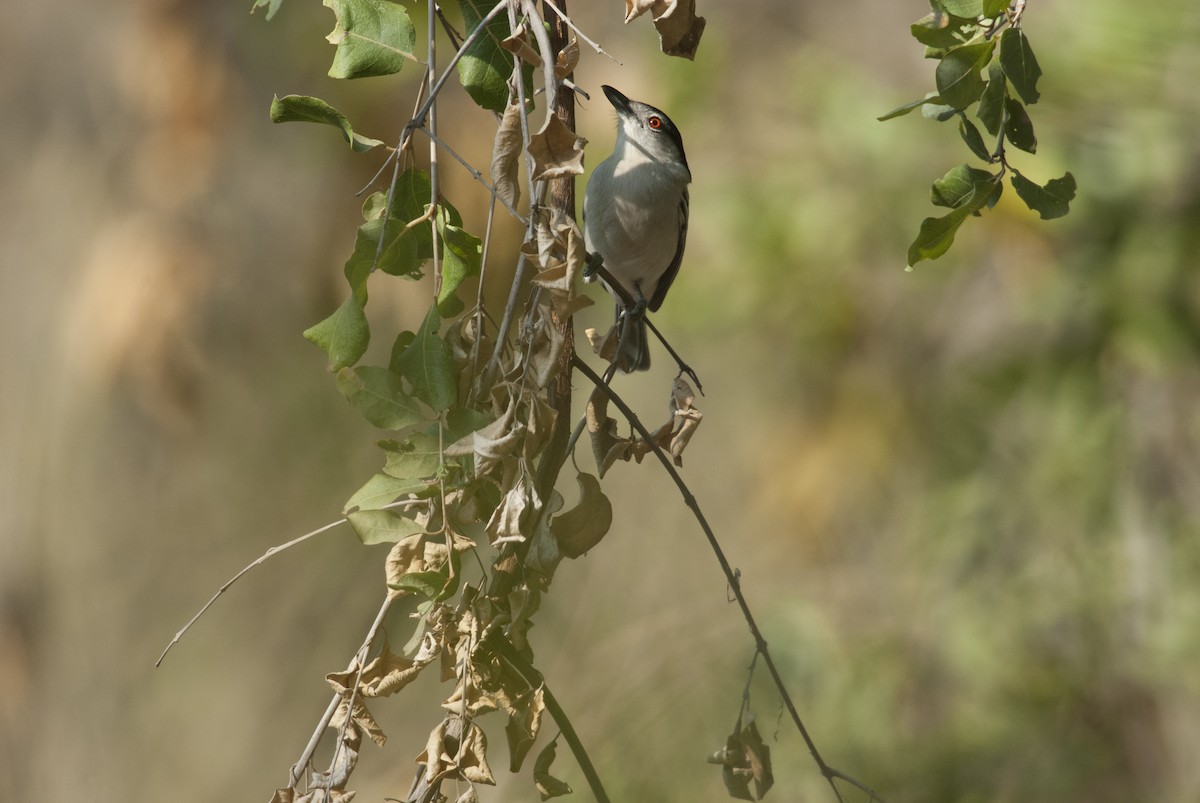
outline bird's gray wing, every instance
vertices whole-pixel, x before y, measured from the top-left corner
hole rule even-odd
[[[658,281],[653,297],[649,300],[648,307],[650,311],[657,311],[662,304],[669,288],[678,273],[684,253],[688,228],[690,198],[688,190],[685,186],[679,205],[679,216],[680,220],[677,250],[672,260]]]

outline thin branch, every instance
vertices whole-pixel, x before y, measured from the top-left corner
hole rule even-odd
[[[790,715],[822,774],[829,783],[839,801],[844,801],[834,779],[841,779],[871,795],[872,799],[882,801],[878,794],[865,785],[826,764],[802,720],[775,664],[769,653],[767,642],[760,631],[742,591],[739,575],[733,570],[711,527],[701,511],[696,498],[663,450],[653,442],[651,434],[628,405],[577,355],[572,355],[572,363],[576,369],[594,383],[624,415],[631,425],[650,446],[653,452],[677,486],[686,505],[690,508],[706,537],[732,590],[760,654]]]
[[[335,692],[330,704],[320,719],[301,756],[291,769],[288,786],[293,788],[300,779],[319,743],[324,731],[329,725],[341,701],[341,695]],[[391,605],[397,597],[389,591],[370,628],[362,644],[347,668],[347,672],[357,664],[358,669],[349,703],[349,712],[353,711],[354,696],[357,691],[366,662],[365,658]],[[338,753],[344,743],[345,725],[341,733],[331,761],[331,772]],[[346,725],[353,719],[352,713],[348,713]]]
[[[470,164],[449,145],[425,127],[418,127],[419,131],[427,136],[440,147],[444,149],[457,161],[462,165],[475,180],[484,186],[495,199],[500,201],[511,214],[522,224],[527,224],[527,217],[521,214],[518,210],[497,194],[495,187],[486,180],[481,172]]]
[[[541,0],[545,5],[552,9],[561,20],[582,40],[589,45],[598,53],[608,58],[616,64],[623,66],[621,62],[603,49],[600,45],[591,39],[580,30],[573,22],[568,15],[564,14],[552,0]]]
[[[180,629],[166,646],[154,666],[159,667],[169,651],[182,637],[207,611],[217,600],[228,589],[243,576],[275,555],[318,535],[328,531],[348,521],[346,518],[341,518],[283,544],[274,546],[269,549],[260,557],[243,568],[218,589],[201,609]]]

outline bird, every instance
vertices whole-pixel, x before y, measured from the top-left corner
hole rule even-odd
[[[586,187],[583,212],[585,247],[589,254],[597,255],[606,271],[636,303],[628,310],[619,293],[602,281],[616,303],[616,315],[622,337],[615,362],[624,373],[650,369],[650,358],[646,335],[645,310],[658,311],[679,270],[685,249],[689,216],[689,184],[692,178],[679,129],[661,110],[642,102],[632,100],[614,88],[604,84],[603,91],[616,112],[617,137],[612,154],[595,168]]]

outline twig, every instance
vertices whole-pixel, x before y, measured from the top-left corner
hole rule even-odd
[[[251,570],[275,555],[322,533],[326,532],[348,521],[346,518],[341,518],[283,544],[274,546],[269,549],[260,557],[246,566],[228,580],[217,590],[203,607],[178,631],[167,645],[155,663],[156,667],[160,666],[169,651],[182,637],[207,611],[221,595],[243,576]]]
[[[834,779],[842,779],[882,802],[882,798],[869,787],[826,764],[802,720],[775,664],[769,653],[767,643],[758,627],[741,588],[740,580],[729,563],[711,527],[701,511],[694,495],[663,450],[653,442],[651,434],[621,397],[617,394],[577,355],[572,355],[572,363],[577,370],[593,382],[623,414],[635,430],[644,438],[679,490],[684,502],[692,511],[707,539],[735,596],[755,643],[756,647],[771,675],[777,690],[822,774],[829,783],[837,799],[844,801]]]
[[[539,22],[529,25],[538,44],[543,63],[543,71],[546,102],[546,124],[555,113],[555,100],[557,96],[557,78],[554,71],[555,57],[547,32],[540,16],[531,0],[522,0],[522,5],[528,18]]]
[[[674,349],[666,338],[660,332],[647,315],[644,319],[646,326],[650,329],[677,364],[681,374],[686,372],[696,384],[697,389],[703,397],[704,394],[703,387],[698,376],[692,368],[686,363],[682,359]]]
[[[551,8],[566,25],[582,40],[589,45],[599,54],[603,55],[611,60],[615,63],[623,66],[621,62],[610,54],[605,51],[601,46],[584,34],[562,10],[551,0],[541,0],[545,5]]]
[[[389,591],[362,644],[349,665],[347,671],[357,665],[358,669],[350,698],[347,719],[341,733],[331,761],[331,773],[338,754],[344,743],[345,726],[352,720],[353,704],[366,662],[366,655],[379,630],[386,615],[396,597]],[[341,695],[335,693],[329,705],[319,721],[301,756],[291,769],[288,787],[294,787],[299,780],[317,747],[324,731],[328,726],[340,703]]]
[[[449,145],[425,127],[418,127],[419,131],[427,136],[440,147],[444,149],[469,172],[472,177],[486,188],[493,197],[500,201],[515,218],[523,224],[527,224],[527,218],[505,200],[498,195],[494,186],[486,180],[481,172],[470,164]]]

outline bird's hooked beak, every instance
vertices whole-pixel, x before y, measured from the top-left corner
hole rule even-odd
[[[615,108],[619,116],[626,116],[632,114],[632,107],[629,99],[619,91],[608,85],[603,85],[602,88],[611,105]]]

